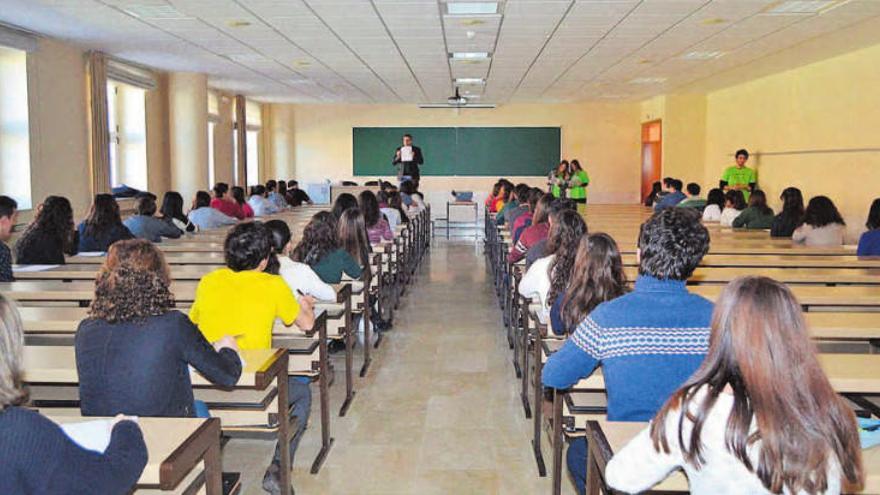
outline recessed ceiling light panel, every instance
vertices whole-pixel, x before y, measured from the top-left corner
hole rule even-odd
[[[850,0],[785,0],[771,4],[762,13],[766,15],[811,15],[824,13],[849,1]]]
[[[482,78],[456,78],[454,81],[456,85],[481,85],[485,84],[485,80]]]
[[[449,1],[446,4],[448,14],[453,15],[482,15],[495,14],[499,13],[498,2],[481,2],[459,1],[453,2]]]
[[[488,60],[490,56],[488,52],[454,52],[449,55],[452,60]]]
[[[632,79],[628,83],[635,84],[659,84],[664,82],[668,79],[664,77],[640,77]]]
[[[694,51],[686,54],[681,57],[684,60],[710,60],[717,59],[725,55],[725,53],[721,51]]]
[[[170,5],[153,5],[149,4],[143,5],[139,5],[135,4],[126,6],[122,8],[123,11],[137,18],[151,20],[174,20],[193,19]]]

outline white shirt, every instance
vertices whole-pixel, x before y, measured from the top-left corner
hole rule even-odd
[[[388,221],[391,230],[394,232],[397,226],[400,224],[401,220],[400,213],[397,209],[388,207],[390,208],[380,208],[380,211],[384,214]]]
[[[321,301],[336,301],[336,292],[332,286],[323,282],[317,274],[308,265],[291,260],[289,257],[281,255],[278,258],[280,265],[279,274],[295,294],[297,290],[303,294],[312,296]]]
[[[204,206],[190,211],[188,217],[190,221],[197,226],[199,230],[206,230],[218,228],[227,225],[232,225],[237,223],[237,219],[230,217],[215,209],[208,206]]]
[[[550,255],[538,259],[531,265],[520,281],[518,288],[519,293],[524,297],[529,298],[538,297],[540,301],[545,315],[549,314],[550,305],[547,299],[551,287],[550,268],[556,255]]]
[[[720,220],[720,225],[724,227],[732,227],[732,222],[741,214],[743,210],[737,210],[734,208],[729,208],[725,207],[721,213]]]
[[[606,467],[605,478],[608,485],[615,489],[629,493],[646,491],[664,479],[676,469],[682,468],[687,475],[691,494],[698,495],[769,494],[755,474],[748,471],[737,457],[727,450],[725,436],[728,418],[734,403],[733,394],[720,393],[716,403],[706,417],[700,437],[704,462],[699,470],[685,461],[678,442],[680,412],[672,410],[666,417],[666,437],[670,450],[670,454],[660,453],[654,449],[649,427],[644,429],[613,457]],[[826,494],[840,494],[840,473],[838,463],[832,460],[828,466],[828,488]],[[753,466],[757,466],[760,446],[759,441],[747,449]],[[705,389],[697,392],[689,407],[695,415],[705,393]],[[693,423],[685,419],[683,437],[685,445],[689,444]],[[751,431],[755,430],[756,426],[753,420]]]
[[[423,211],[425,210],[425,206],[421,199],[414,195],[411,197],[412,203],[407,209],[407,214],[410,218],[414,218]]]
[[[277,207],[270,201],[264,197],[257,195],[252,195],[247,201],[253,210],[254,212],[254,216],[264,216],[273,214],[279,211]]]
[[[706,206],[703,212],[702,220],[705,222],[716,222],[720,221],[721,217],[721,208],[715,204],[711,204]]]

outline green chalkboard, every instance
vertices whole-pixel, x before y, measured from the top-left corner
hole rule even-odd
[[[381,176],[396,175],[396,169],[390,164],[394,151],[401,143],[402,134],[408,133],[413,136],[415,145],[421,148],[425,162],[421,169],[421,175],[446,176],[543,176],[560,161],[561,131],[558,127],[356,127],[352,129],[353,149],[353,172],[355,176]]]

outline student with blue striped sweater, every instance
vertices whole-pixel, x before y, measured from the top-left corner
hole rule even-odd
[[[607,419],[613,421],[649,421],[670,396],[699,366],[707,350],[713,306],[711,302],[688,291],[684,284],[709,249],[709,233],[700,221],[700,212],[687,208],[669,208],[657,213],[642,225],[639,241],[639,274],[633,291],[596,307],[579,325],[560,350],[550,357],[543,370],[542,381],[544,386],[560,389],[568,389],[594,372],[597,367],[602,366],[607,396]],[[586,441],[579,439],[571,443],[567,454],[569,469],[580,493],[585,493],[586,463]]]

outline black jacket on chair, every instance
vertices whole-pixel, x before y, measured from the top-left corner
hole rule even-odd
[[[401,147],[399,147],[395,150],[395,154],[392,160],[392,165],[403,164],[403,169],[401,175],[411,176],[414,181],[418,182],[420,178],[420,174],[419,165],[422,165],[424,162],[421,150],[418,146],[412,146],[413,152],[413,160],[411,161],[405,162],[399,159],[397,153],[400,151]]]

